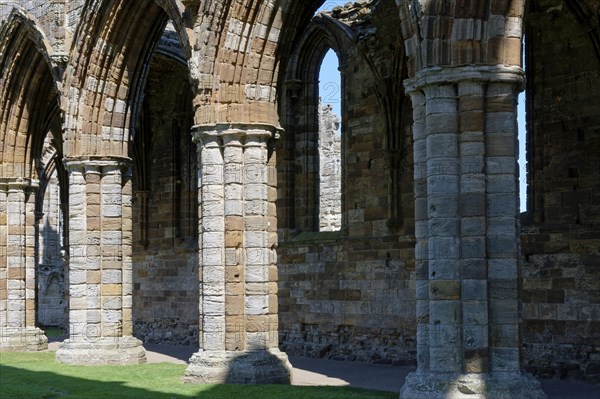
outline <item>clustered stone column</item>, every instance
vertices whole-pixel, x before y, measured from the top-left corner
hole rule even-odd
[[[65,159],[65,166],[69,173],[69,300],[70,336],[60,347],[56,354],[57,361],[69,364],[133,364],[145,362],[145,352],[141,342],[132,336],[132,210],[130,160],[125,158]]]
[[[35,327],[36,319],[35,276],[35,193],[38,187],[38,183],[27,179],[15,178],[0,179],[0,349],[10,351],[34,351],[47,349],[47,338],[39,328]]]
[[[224,125],[197,126],[193,129],[194,141],[198,144],[200,224],[200,350],[191,358],[184,381],[195,383],[289,383],[291,368],[286,355],[278,351],[277,278],[276,258],[277,228],[275,204],[276,192],[276,176],[273,159],[269,159],[269,142],[277,137],[279,128],[268,125],[222,124]]]
[[[405,84],[413,102],[414,112],[415,193],[417,253],[417,308],[418,370],[408,376],[400,395],[402,399],[471,398],[506,398],[510,397],[545,398],[538,381],[520,372],[517,287],[519,250],[516,97],[523,84],[523,74],[519,67],[475,67],[434,68],[421,71]]]

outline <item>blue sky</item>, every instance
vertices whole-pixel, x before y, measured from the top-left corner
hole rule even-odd
[[[341,86],[339,69],[339,62],[334,52],[331,49],[326,55],[322,64],[319,82],[319,92],[323,102],[332,105],[334,111],[339,117],[341,114]],[[523,92],[519,97],[518,113],[519,147],[520,194],[521,210],[522,212],[526,210],[526,174],[525,151],[525,134],[526,130],[525,121],[525,96]],[[318,11],[329,10],[336,6],[340,6],[346,4],[347,0],[327,0],[324,4]]]
[[[341,85],[339,69],[339,62],[335,53],[331,49],[326,55],[322,64],[320,77],[319,80],[319,92],[323,102],[331,105],[335,113],[339,116],[341,115]],[[326,0],[324,4],[319,8],[317,12],[326,10],[330,10],[335,7],[348,3],[348,0]]]

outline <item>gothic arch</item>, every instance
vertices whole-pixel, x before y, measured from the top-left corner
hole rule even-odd
[[[318,231],[319,215],[314,209],[319,200],[319,107],[319,95],[318,91],[319,73],[325,55],[331,48],[336,54],[342,69],[348,65],[348,51],[354,47],[351,31],[348,27],[329,16],[322,14],[315,16],[299,39],[296,47],[291,55],[285,71],[285,80],[282,85],[284,89],[279,92],[280,115],[287,134],[281,139],[280,148],[281,152],[279,172],[281,176],[283,197],[280,219],[283,226],[303,230]],[[344,102],[342,93],[342,107]]]
[[[0,48],[0,69],[2,78],[0,82],[0,130],[2,134],[2,150],[0,154],[0,163],[3,168],[0,172],[1,177],[35,179],[36,175],[34,161],[40,154],[46,132],[52,127],[60,124],[60,111],[55,72],[51,60],[52,50],[35,20],[18,8],[14,8],[0,33],[2,48]]]
[[[279,109],[283,125],[287,132],[280,147],[283,153],[280,171],[281,188],[287,200],[280,201],[284,211],[283,224],[292,228],[315,229],[314,212],[308,211],[318,196],[317,178],[306,172],[306,180],[300,176],[289,178],[299,167],[317,170],[318,166],[312,167],[307,164],[318,164],[315,147],[318,122],[315,117],[317,104],[316,83],[322,59],[328,49],[334,49],[339,59],[343,77],[345,69],[351,72],[356,66],[349,59],[355,56],[365,62],[370,74],[374,79],[373,89],[378,108],[385,122],[384,129],[385,139],[383,145],[389,170],[388,223],[390,227],[399,228],[406,217],[412,218],[409,209],[402,209],[402,199],[410,195],[411,187],[401,183],[402,170],[407,168],[408,156],[406,134],[412,121],[410,106],[404,95],[403,81],[407,76],[406,57],[400,31],[396,5],[381,1],[367,3],[374,21],[356,22],[357,15],[345,14],[343,10],[316,15],[295,39],[295,46],[281,78],[286,79],[279,83],[283,90],[279,90]],[[391,37],[396,38],[391,46],[387,40]],[[300,180],[302,184],[294,184],[293,180]]]
[[[188,60],[192,56],[184,18],[185,9],[179,1],[171,0],[136,2],[124,2],[113,0],[99,0],[86,3],[82,18],[83,23],[79,26],[73,42],[72,55],[65,76],[65,94],[72,105],[67,111],[65,130],[65,153],[66,157],[89,156],[106,156],[129,157],[129,142],[132,136],[131,128],[143,96],[143,89],[149,62],[169,19],[178,33],[184,55]]]
[[[328,50],[332,49],[338,57],[341,66],[347,65],[347,55],[344,50],[352,47],[352,32],[344,25],[330,17],[322,14],[315,17],[301,38],[295,50],[292,55],[286,71],[286,80],[297,79],[314,79],[318,74],[318,70],[320,63]]]

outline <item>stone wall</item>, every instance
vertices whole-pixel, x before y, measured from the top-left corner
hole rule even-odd
[[[600,243],[597,230],[579,226],[571,226],[570,231],[544,226],[524,228],[522,237],[523,253],[525,260],[522,268],[523,336],[523,347],[526,369],[544,378],[560,378],[579,379],[595,383],[600,382]]]
[[[524,258],[522,287],[523,319],[522,326],[524,359],[527,369],[543,377],[582,379],[591,382],[600,382],[600,115],[600,54],[596,53],[590,35],[597,31],[599,4],[587,6],[554,0],[542,2],[532,2],[526,22],[527,110],[528,210],[523,216],[522,250]]]
[[[390,236],[386,237],[351,239],[328,238],[323,232],[299,237],[298,241],[282,243],[279,257],[280,289],[280,338],[282,350],[291,355],[392,364],[413,364],[415,360],[414,279],[414,240]]]
[[[585,224],[596,224],[600,222],[600,195],[598,189],[600,178],[600,112],[600,56],[594,56],[594,47],[587,34],[586,29],[564,2],[556,0],[534,7],[528,15],[527,56],[527,71],[529,79],[527,112],[528,128],[527,157],[528,161],[529,205],[528,209],[532,222],[556,225]]]

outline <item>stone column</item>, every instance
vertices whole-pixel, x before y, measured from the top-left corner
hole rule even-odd
[[[47,339],[43,332],[35,326],[36,322],[35,273],[35,193],[38,187],[38,183],[30,180],[15,178],[0,179],[0,350],[11,351],[35,351],[47,349]]]
[[[400,395],[402,399],[470,398],[491,399],[526,397],[535,399],[546,397],[535,378],[520,372],[517,289],[519,252],[518,207],[519,200],[518,191],[516,100],[524,80],[521,68],[493,66],[424,69],[405,84],[411,96],[414,110],[414,134],[417,259],[417,328],[418,370],[408,376]]]
[[[199,166],[200,266],[200,350],[191,357],[184,381],[194,383],[289,383],[291,368],[286,355],[278,350],[277,277],[276,259],[277,225],[275,205],[276,193],[276,176],[273,159],[270,160],[270,142],[276,138],[279,128],[268,125],[222,124],[224,125],[197,126],[193,129],[194,139],[198,146]]]
[[[69,364],[95,365],[118,364],[136,364],[145,362],[145,352],[141,342],[132,336],[132,194],[130,168],[130,160],[125,158],[65,159],[65,165],[69,173],[69,305],[70,336],[60,347],[56,354],[57,361]]]

